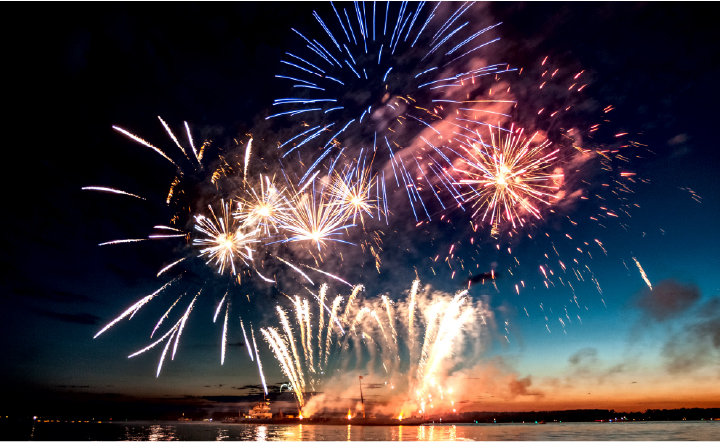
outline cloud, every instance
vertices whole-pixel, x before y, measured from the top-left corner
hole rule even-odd
[[[719,298],[709,300],[700,306],[696,311],[700,320],[685,324],[680,332],[672,334],[670,338],[663,347],[661,354],[666,361],[666,370],[672,374],[677,374],[693,372],[709,364],[719,362],[719,332],[721,324],[719,318]]]
[[[670,146],[672,146],[685,143],[688,139],[687,135],[682,133],[668,140],[667,143]]]
[[[569,362],[572,366],[576,366],[584,364],[590,362],[597,362],[597,350],[593,348],[583,348],[575,353],[569,357]]]
[[[12,292],[17,295],[26,298],[32,298],[64,303],[82,303],[93,302],[93,299],[85,295],[78,294],[60,290],[46,289],[42,288],[20,287],[15,287]]]
[[[98,325],[100,318],[97,316],[86,313],[63,313],[51,311],[40,308],[34,308],[33,311],[39,315],[65,322],[87,325]]]
[[[679,315],[687,310],[695,304],[700,298],[700,290],[694,285],[685,285],[673,280],[665,280],[657,284],[653,290],[643,290],[635,305],[640,308],[645,318],[660,322],[666,321]]]
[[[504,401],[514,401],[523,397],[533,397],[540,398],[544,397],[544,393],[530,388],[533,383],[531,375],[522,377],[510,367],[506,363],[502,358],[496,357],[489,361],[480,362],[468,369],[462,370],[450,376],[446,384],[453,387],[453,391],[458,392],[457,400],[461,401],[466,400],[471,401],[478,400],[479,394],[499,398]],[[467,385],[474,385],[473,389],[467,389]]]
[[[638,296],[634,303],[642,312],[641,320],[632,331],[632,341],[637,340],[642,331],[648,329],[653,333],[653,339],[662,343],[660,354],[667,372],[671,374],[684,374],[708,369],[719,364],[719,298],[713,298],[699,304],[701,297],[700,289],[692,284],[685,285],[675,280],[665,280],[654,286],[653,290],[644,289]],[[662,324],[666,334],[659,337],[653,325]]]
[[[244,347],[246,345],[245,342],[239,341],[240,342],[230,343],[225,344],[228,346]]]
[[[584,378],[597,380],[598,384],[602,384],[615,374],[626,372],[629,361],[619,363],[610,367],[606,367],[602,360],[599,359],[597,349],[588,347],[579,350],[569,357],[569,366],[571,369],[570,376],[565,379],[566,385],[570,385],[575,379]]]
[[[667,143],[672,149],[672,150],[669,156],[670,159],[675,159],[678,157],[688,154],[691,150],[688,142],[690,137],[686,134],[682,133],[668,140]]]
[[[264,392],[264,388],[262,384],[247,384],[243,386],[234,386],[230,388],[236,390],[245,392],[245,394],[250,395],[255,395],[260,394]]]

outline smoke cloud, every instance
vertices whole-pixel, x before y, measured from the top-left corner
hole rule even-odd
[[[644,290],[636,302],[636,306],[641,310],[645,318],[658,322],[662,322],[677,317],[694,305],[700,298],[700,290],[694,285],[685,285],[673,280],[665,280],[657,284],[653,290]]]

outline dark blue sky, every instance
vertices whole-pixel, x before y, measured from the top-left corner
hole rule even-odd
[[[212,137],[215,152],[225,152],[251,131],[260,154],[278,141],[262,122],[273,100],[283,95],[275,78],[282,54],[295,38],[290,29],[313,27],[312,10],[328,14],[328,4],[182,4],[172,5],[116,4],[12,5],[18,14],[3,31],[6,48],[6,107],[13,112],[7,123],[5,228],[0,283],[4,300],[0,340],[5,358],[1,373],[3,388],[9,391],[8,411],[21,402],[30,413],[39,399],[77,398],[88,403],[99,400],[197,397],[244,394],[238,387],[259,384],[258,375],[243,346],[231,346],[226,364],[220,367],[220,326],[210,320],[228,279],[214,281],[187,326],[179,356],[155,379],[158,352],[129,360],[125,357],[146,344],[148,331],[176,297],[171,295],[94,341],[91,336],[126,307],[163,284],[154,276],[180,249],[160,243],[98,248],[100,241],[146,236],[152,225],[166,223],[173,213],[163,204],[173,172],[161,157],[112,131],[111,125],[125,127],[168,151],[173,148],[155,117],[159,114],[178,131],[186,120],[200,139]],[[506,375],[533,379],[532,386],[546,395],[539,403],[528,398],[484,399],[486,408],[634,407],[704,405],[718,401],[718,336],[686,333],[703,323],[710,308],[718,325],[719,271],[719,79],[718,22],[703,27],[704,17],[719,17],[718,4],[619,4],[503,3],[479,7],[485,21],[501,22],[502,60],[532,72],[545,57],[585,69],[592,81],[584,95],[600,109],[613,104],[609,126],[648,146],[632,157],[628,168],[649,183],[637,182],[632,200],[640,206],[624,228],[582,221],[574,231],[553,217],[513,245],[524,266],[498,280],[498,290],[473,286],[471,296],[489,301],[497,322],[482,358]],[[409,288],[416,268],[423,282],[448,293],[460,289],[458,279],[428,265],[429,257],[446,253],[450,244],[460,239],[465,256],[478,256],[481,273],[497,262],[501,271],[508,267],[488,242],[478,255],[455,225],[437,222],[426,236],[406,226],[385,240],[384,266],[378,274],[366,253],[366,270],[355,273],[346,265],[340,276],[366,284],[368,298],[389,291],[397,299]],[[594,257],[594,271],[604,295],[588,280],[575,290],[584,318],[562,327],[557,319],[572,303],[569,290],[544,288],[537,269],[551,242],[559,243],[567,232],[581,241],[601,240],[609,255]],[[258,327],[275,321],[271,308],[285,300],[276,290],[251,282],[234,290],[241,300],[252,289],[252,304],[235,305]],[[668,307],[667,316],[657,317],[642,301],[650,296],[632,258],[636,257]],[[660,399],[648,393],[664,385],[684,389],[691,378],[708,391]],[[108,185],[147,196],[148,202],[79,190],[86,185]],[[673,350],[684,343],[700,350],[701,366],[674,371],[675,363],[686,357]],[[264,366],[270,384],[283,380],[265,343],[261,343]],[[580,202],[563,215],[586,221],[598,207]],[[600,399],[580,397],[583,388],[569,379],[590,379]],[[630,377],[650,379],[640,392],[626,390]],[[525,275],[531,288],[519,297],[513,287]],[[604,381],[611,373],[624,375],[624,386]],[[232,327],[229,343],[243,342],[239,327]],[[633,399],[622,404],[610,398],[621,393]],[[194,287],[213,273],[198,271]],[[603,192],[598,181],[588,189],[589,195]],[[468,225],[463,216],[451,211],[450,218]],[[694,190],[703,200],[699,204],[684,187]],[[411,243],[415,253],[403,251]]]

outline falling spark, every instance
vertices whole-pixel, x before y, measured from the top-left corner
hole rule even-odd
[[[157,225],[153,227],[154,229],[169,230],[180,232],[182,233],[183,231],[172,227],[160,225]]]
[[[131,196],[142,200],[146,200],[146,199],[137,195],[120,190],[106,187],[90,186],[86,186],[88,187],[83,187],[80,189],[85,190],[91,190],[119,194]]]
[[[257,269],[255,270],[258,276],[265,281],[271,283],[275,283],[276,281],[272,279],[270,279],[264,276],[259,272],[258,273]]]
[[[152,339],[153,336],[157,330],[163,322],[168,316],[170,312],[173,308],[180,300],[186,293],[181,294],[176,300],[168,309],[164,315],[160,318],[155,327],[151,333],[150,338]]]
[[[337,280],[349,286],[349,287],[353,287],[353,285],[337,276],[326,272],[316,268],[303,264],[303,266],[310,269],[318,272]]]
[[[122,133],[135,141],[148,147],[154,150],[165,158],[173,164],[177,168],[179,168],[175,162],[171,159],[161,150],[142,139],[134,135],[123,129],[116,126],[112,126],[113,129],[117,131]]]
[[[251,361],[255,360],[254,359],[253,354],[250,348],[249,343],[242,319],[243,318],[239,318],[241,327],[243,333],[245,345],[248,351]]]
[[[181,277],[177,277],[170,281],[151,294],[146,296],[134,304],[126,310],[119,316],[113,320],[97,333],[93,338],[94,339],[117,323],[118,322],[127,316],[133,314],[139,310],[143,306],[156,296],[167,287],[180,278]]]
[[[98,244],[100,246],[117,244],[126,243],[130,243],[144,241],[147,239],[122,239],[120,240],[115,240]]]
[[[221,365],[225,364],[224,363],[226,351],[227,339],[227,330],[228,320],[229,308],[229,304],[226,304],[226,311],[223,329],[222,339],[221,358]]]
[[[290,267],[299,273],[307,280],[313,285],[314,285],[313,281],[303,272],[298,268],[292,264],[279,257],[276,256],[276,258]]]
[[[164,360],[170,345],[173,339],[173,335],[174,335],[177,328],[173,328],[173,332],[165,346],[160,358],[158,366],[156,373],[156,378],[159,377],[159,376],[162,366]]]
[[[215,323],[218,315],[227,296],[228,293],[227,290],[225,294],[219,303],[216,309],[213,319],[213,323]]]
[[[251,323],[251,330],[252,338],[256,356],[256,360],[258,365],[259,372],[261,379],[261,380],[264,390],[266,396],[268,393],[267,387],[265,379],[263,372],[258,350],[256,342],[254,335],[254,332]]]
[[[171,359],[173,360],[176,353],[179,341],[181,335],[188,317],[198,296],[200,295],[201,289],[197,295],[193,298],[181,320],[177,335],[176,336]]]
[[[161,275],[163,273],[177,264],[184,260],[186,258],[182,258],[170,264],[159,271],[156,276],[157,277]]]
[[[251,137],[247,145],[245,153],[244,168],[244,182],[246,182],[248,167],[250,159],[251,153],[251,147],[253,139]]]
[[[168,331],[165,335],[155,342],[144,348],[128,356],[128,358],[131,358],[140,354],[154,347],[159,343],[163,341],[166,338],[172,333],[174,334],[178,327],[178,323],[175,326]],[[172,341],[172,337],[170,341],[171,343]],[[162,360],[161,358],[161,362],[162,364]]]
[[[635,262],[638,268],[643,279],[649,288],[651,290],[652,290],[652,286],[646,274],[638,260],[634,257],[631,258],[635,261]]]
[[[189,126],[187,122],[184,122],[185,127],[188,138],[190,144],[197,161],[200,163],[200,158],[196,149],[194,145],[191,133]]]
[[[151,239],[159,239],[170,238],[185,237],[188,235],[186,234],[173,234],[171,235],[149,235],[148,238]]]
[[[189,159],[186,152],[177,139],[169,127],[163,119],[159,116],[158,115],[158,119],[159,119],[171,138],[182,152],[183,152],[184,156],[189,160]]]

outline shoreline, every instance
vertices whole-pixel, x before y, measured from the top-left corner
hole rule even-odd
[[[300,421],[296,419],[287,419],[277,420],[251,420],[240,422],[202,421],[146,420],[106,421],[102,423],[114,423],[118,424],[135,423],[161,424],[165,425],[174,424],[233,425],[250,425],[254,426],[265,425],[290,425],[294,426],[303,425],[338,426],[346,427],[351,426],[383,427],[394,426],[466,426],[470,427],[479,426],[521,425],[572,424],[603,424],[638,423],[707,422],[719,422],[719,419],[691,420],[634,420],[622,421],[565,421],[537,422],[533,421],[523,422],[451,422],[411,421],[396,422],[384,420],[377,422],[348,422],[341,419],[304,419]]]

